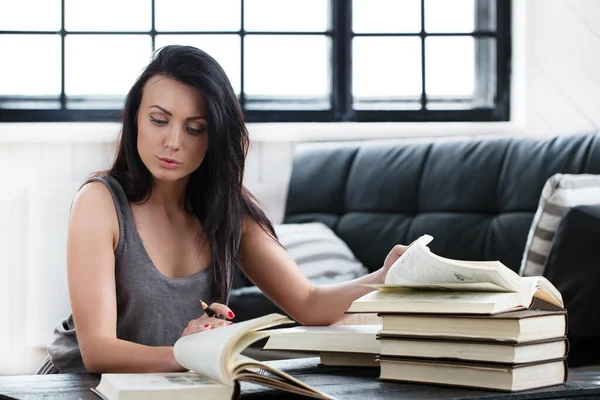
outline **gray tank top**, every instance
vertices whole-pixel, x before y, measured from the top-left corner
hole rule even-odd
[[[114,200],[119,226],[119,240],[115,253],[115,269],[117,312],[117,338],[150,346],[173,346],[191,319],[199,318],[204,312],[200,306],[199,299],[209,303],[213,300],[212,291],[213,270],[211,266],[189,276],[181,278],[169,278],[164,276],[153,264],[145,249],[136,227],[128,200],[123,189],[116,179],[109,176],[99,176],[85,182],[97,181],[106,185]],[[55,367],[62,373],[84,373],[86,370],[82,360],[72,315],[58,322],[54,332],[54,339],[48,346],[48,354]]]

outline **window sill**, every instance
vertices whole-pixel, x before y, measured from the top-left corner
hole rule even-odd
[[[387,123],[248,123],[251,142],[294,142],[345,141],[408,138],[482,136],[515,136],[523,134],[523,130],[512,122],[496,122],[400,123],[391,122]],[[119,123],[99,123],[0,123],[0,143],[112,143],[116,141],[120,128]]]

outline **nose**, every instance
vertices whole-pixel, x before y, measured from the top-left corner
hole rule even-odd
[[[172,124],[165,139],[165,143],[164,146],[171,149],[171,150],[175,151],[179,150],[181,143],[181,129],[176,124]]]

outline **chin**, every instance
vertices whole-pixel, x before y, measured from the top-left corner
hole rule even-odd
[[[166,182],[175,182],[188,177],[189,173],[184,172],[186,171],[171,170],[159,168],[157,169],[151,172],[151,173],[155,179]]]

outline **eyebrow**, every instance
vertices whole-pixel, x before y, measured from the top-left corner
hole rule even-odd
[[[169,116],[172,116],[172,113],[164,108],[158,105],[152,105],[148,107],[151,108],[156,108],[160,110]],[[203,116],[194,116],[196,117],[192,117],[186,118],[187,119],[185,120],[207,119]]]

